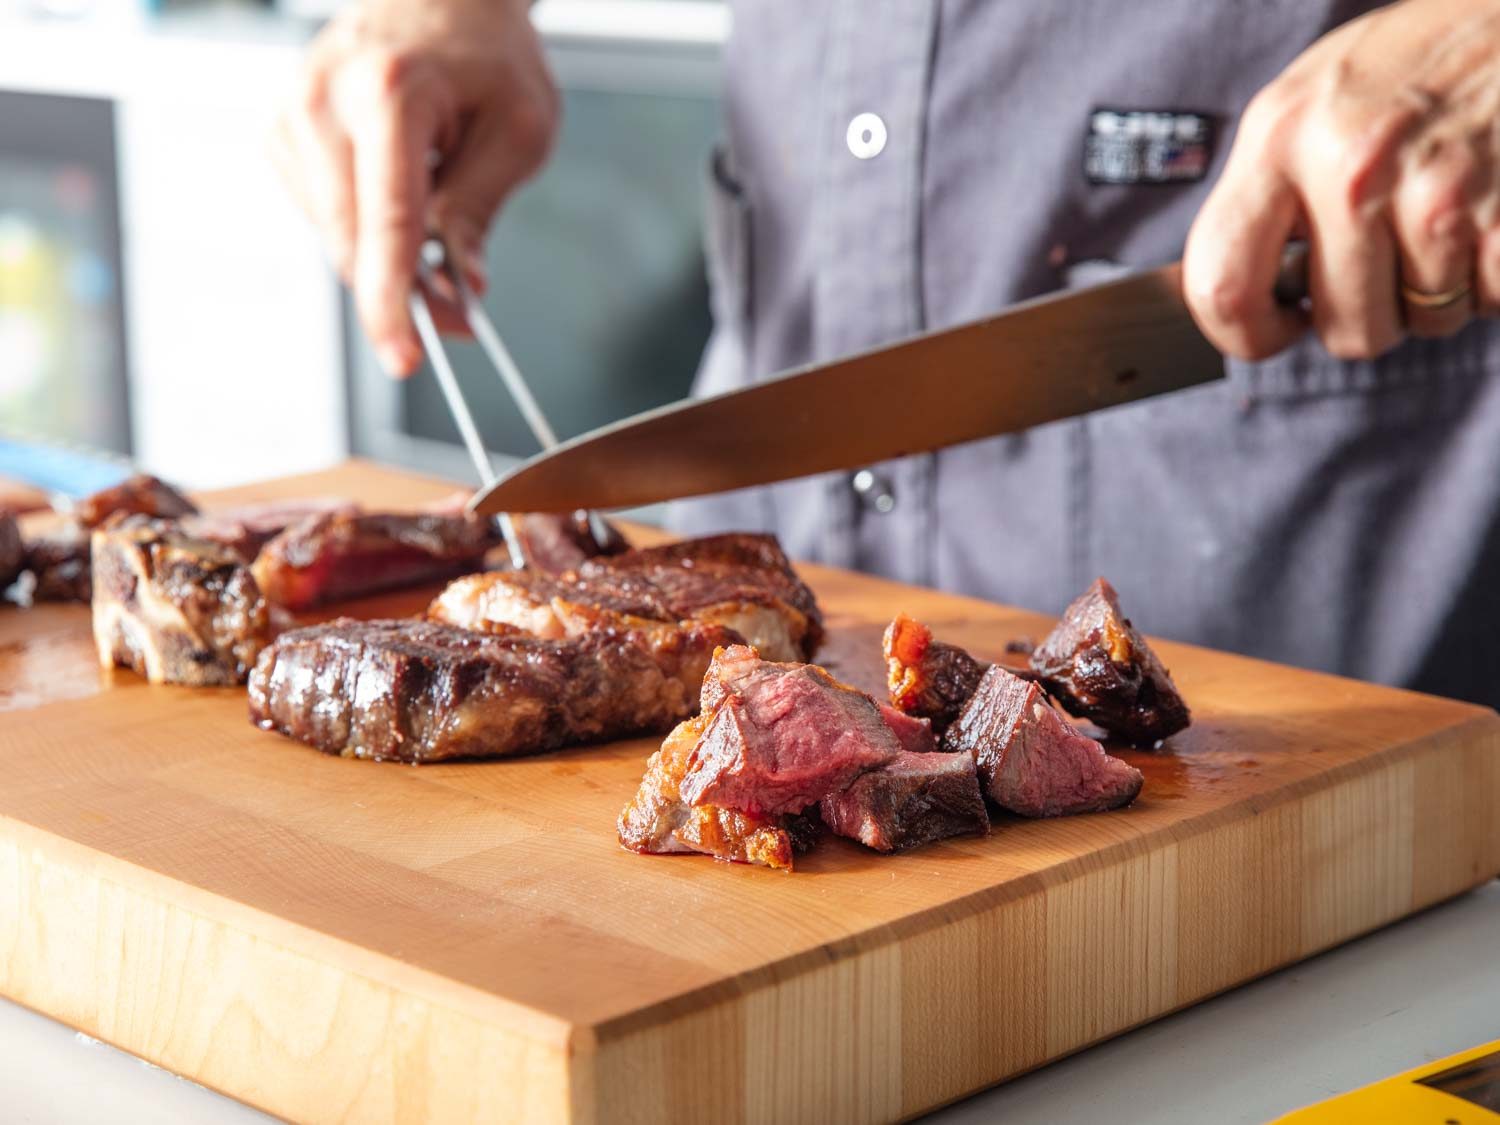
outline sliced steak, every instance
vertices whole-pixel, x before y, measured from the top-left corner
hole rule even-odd
[[[604,543],[595,542],[586,519],[570,514],[529,513],[513,516],[512,520],[530,569],[550,574],[560,574],[575,570],[591,557],[617,555],[628,550],[630,546],[618,529],[606,521],[601,521],[606,534]],[[508,554],[500,560],[500,569],[509,568],[510,562]]]
[[[22,571],[25,561],[25,552],[18,526],[13,515],[7,512],[0,512],[0,590],[10,585]]]
[[[860,774],[847,788],[824,797],[819,806],[823,822],[835,833],[849,837],[881,852],[895,851],[962,834],[986,834],[990,828],[973,756],[963,753],[902,753],[882,766]]]
[[[637,793],[621,814],[617,823],[618,838],[625,849],[641,853],[704,853],[725,860],[785,869],[792,868],[794,854],[808,842],[788,827],[792,817],[765,818],[709,805],[692,807],[681,798],[680,785],[705,725],[700,717],[678,724],[648,761],[646,771]]]
[[[197,507],[178,491],[159,479],[148,474],[136,474],[115,485],[84,498],[73,505],[72,514],[85,527],[93,530],[114,514],[134,514],[169,519],[197,513]]]
[[[955,722],[944,733],[945,750],[973,755],[986,794],[1003,808],[1023,816],[1040,817],[1109,810],[1132,802],[1144,783],[1140,771],[1107,753],[1098,742],[1087,737],[1052,706],[1039,686],[998,667],[991,667]]]
[[[34,602],[79,601],[87,602],[91,599],[90,533],[72,518],[53,517],[53,522],[39,530],[29,527],[24,539],[26,577],[22,578],[25,599]]]
[[[215,541],[234,550],[247,561],[253,561],[263,546],[291,526],[320,515],[355,515],[360,510],[358,504],[338,498],[314,498],[308,499],[247,504],[217,509],[181,518],[180,524],[184,532],[195,537]]]
[[[480,630],[499,623],[549,638],[569,634],[582,608],[591,606],[632,617],[663,622],[689,621],[721,625],[733,630],[769,659],[799,660],[808,656],[822,637],[821,615],[811,592],[797,577],[771,536],[717,536],[587,560],[576,571],[555,575],[535,571],[500,571],[466,576],[451,583],[427,610],[431,619]]]
[[[876,701],[882,717],[895,735],[903,751],[917,754],[938,752],[940,749],[930,720],[909,715],[887,704]]]
[[[858,774],[887,762],[901,753],[901,744],[872,699],[813,665],[775,663],[759,659],[751,648],[736,645],[717,655],[704,680],[702,699],[704,729],[681,785],[681,796],[691,805],[715,805],[759,816],[798,812],[848,785]]]
[[[493,635],[432,622],[405,620],[367,621],[341,620],[288,632],[263,652],[249,681],[250,713],[253,722],[332,753],[365,758],[426,762],[461,757],[502,757],[666,729],[693,713],[695,691],[716,648],[731,638],[719,627],[660,625],[633,631],[596,630],[566,640],[549,640],[515,632]]]
[[[1141,634],[1121,612],[1115,589],[1102,577],[1068,607],[1060,623],[1033,653],[1030,662],[1047,687],[1071,713],[1091,720],[1113,734],[1137,744],[1149,745],[1182,730],[1190,724],[1190,713],[1165,668]]]
[[[885,630],[883,648],[888,668],[888,685],[892,705],[903,712],[929,719],[935,732],[941,734],[956,718],[978,685],[988,665],[974,658],[962,648],[934,640],[928,626],[899,613]]]
[[[198,686],[243,683],[270,634],[267,606],[244,560],[223,545],[185,536],[172,523],[140,516],[116,517],[92,533],[92,602],[93,630],[101,665],[129,667],[153,682]]]
[[[478,567],[497,539],[489,520],[467,516],[325,513],[311,517],[286,529],[263,547],[254,562],[254,574],[270,602],[297,612],[328,603],[437,580]]]

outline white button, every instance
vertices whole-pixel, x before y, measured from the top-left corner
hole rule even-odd
[[[878,155],[884,149],[887,139],[887,130],[884,121],[876,114],[867,112],[858,114],[850,121],[846,135],[846,142],[851,154],[860,159],[869,159]]]
[[[853,490],[865,507],[881,514],[889,514],[896,506],[896,497],[890,481],[886,476],[867,469],[862,469],[855,473],[850,482]]]

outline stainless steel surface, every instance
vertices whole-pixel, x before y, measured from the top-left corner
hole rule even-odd
[[[1173,265],[1105,285],[1039,298],[982,321],[929,334],[711,398],[671,405],[586,434],[524,463],[470,502],[473,511],[562,511],[633,506],[860,466],[1026,428],[1213,380],[1223,375],[1223,360],[1197,329],[1183,304],[1179,266]]]

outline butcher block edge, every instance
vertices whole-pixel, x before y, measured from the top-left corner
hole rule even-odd
[[[272,1113],[299,1120],[879,1121],[920,1113],[1323,950],[1478,885],[1500,872],[1500,719],[1487,710],[1455,709],[1465,720],[1287,789],[1261,804],[1239,805],[1199,819],[1178,838],[1133,838],[1025,878],[598,1026],[577,1027],[13,821],[0,836],[0,971],[0,991],[31,1008]]]

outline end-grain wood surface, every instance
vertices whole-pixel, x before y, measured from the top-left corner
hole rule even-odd
[[[916,1114],[1362,933],[1480,883],[1500,871],[1500,719],[1485,709],[1163,642],[1160,649],[1194,710],[1195,724],[1160,753],[1125,753],[1147,776],[1141,800],[1123,812],[1038,822],[1001,818],[992,834],[887,857],[829,838],[787,874],[687,857],[640,857],[618,849],[613,821],[640,778],[649,738],[506,762],[411,767],[336,759],[249,726],[243,690],[158,687],[96,670],[83,606],[0,611],[0,992],[185,1075],[290,1119],[317,1121],[883,1121]],[[829,614],[830,640],[821,659],[838,675],[877,688],[880,629],[898,608],[929,622],[940,636],[997,658],[1008,640],[1045,631],[1044,617],[811,565],[802,569]],[[429,501],[452,487],[357,462],[326,473],[214,495],[214,504],[297,495],[343,495],[395,509]],[[339,606],[364,617],[416,611],[430,590]]]

